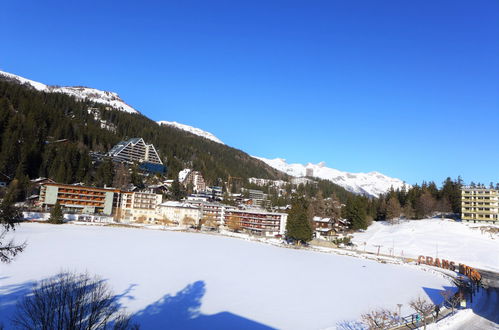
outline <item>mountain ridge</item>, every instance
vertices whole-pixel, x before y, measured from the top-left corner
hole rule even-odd
[[[389,177],[381,173],[375,171],[367,173],[350,173],[327,167],[324,162],[316,164],[308,163],[306,165],[300,164],[289,164],[282,158],[269,159],[256,156],[249,156],[255,159],[261,161],[272,168],[282,173],[295,177],[303,177],[307,175],[307,170],[312,172],[311,176],[330,181],[354,193],[376,197],[389,191],[392,187],[395,189],[401,188],[405,185],[408,187],[402,180]],[[8,80],[12,80],[23,85],[27,85],[36,90],[48,93],[60,93],[72,96],[79,100],[87,100],[109,106],[117,110],[133,114],[141,114],[139,111],[124,102],[117,93],[79,86],[72,86],[65,87],[51,86],[22,77],[8,72],[0,71],[0,75]],[[172,121],[156,121],[156,125],[172,127],[220,144],[226,146],[220,139],[213,134],[198,128]]]
[[[8,72],[0,71],[0,76],[4,76],[9,80],[14,80],[21,84],[30,86],[39,91],[50,93],[60,93],[75,97],[77,99],[82,100],[86,99],[90,101],[110,106],[116,109],[130,113],[140,113],[140,112],[122,100],[118,94],[114,92],[106,91],[88,87],[80,86],[65,86],[65,87],[49,85],[28,79]]]

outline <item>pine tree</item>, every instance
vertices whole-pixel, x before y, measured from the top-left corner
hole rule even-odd
[[[394,222],[394,220],[399,218],[401,213],[401,207],[398,198],[394,195],[389,198],[387,205],[386,214],[386,219],[392,223]]]
[[[350,227],[355,230],[363,229],[367,229],[368,225],[368,221],[365,206],[362,201],[361,197],[356,196],[350,198],[347,203],[343,210],[343,217],[350,222]]]
[[[171,196],[173,200],[180,201],[184,196],[185,195],[183,190],[178,180],[179,179],[175,179],[172,184],[170,190]]]
[[[307,204],[304,198],[300,197],[295,199],[292,204],[292,207],[289,213],[287,222],[286,227],[286,237],[293,239],[299,242],[307,242],[312,240],[313,232],[307,214]]]
[[[48,222],[54,224],[62,224],[64,219],[62,209],[58,201],[56,203],[52,209],[51,212]]]
[[[412,219],[415,217],[415,213],[414,209],[410,200],[406,200],[406,203],[403,208],[402,212],[405,218],[408,219]]]

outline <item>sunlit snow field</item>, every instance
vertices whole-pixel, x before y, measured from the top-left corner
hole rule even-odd
[[[455,261],[457,263],[463,263],[476,268],[499,271],[499,235],[481,232],[479,224],[463,223],[445,219],[425,219],[419,220],[400,221],[400,224],[391,225],[386,222],[374,222],[364,233],[355,233],[353,241],[361,251],[366,245],[366,251],[376,252],[380,244],[380,253],[400,255],[411,257],[422,255],[436,257]]]
[[[286,329],[320,329],[335,326],[345,321],[358,320],[362,313],[378,307],[387,307],[395,310],[397,302],[404,304],[403,312],[409,313],[408,302],[418,296],[426,297],[450,285],[444,277],[409,266],[386,264],[345,256],[284,248],[232,238],[202,234],[140,229],[72,225],[22,224],[15,232],[15,239],[28,241],[28,248],[12,264],[0,264],[0,318],[6,325],[14,310],[15,301],[28,290],[33,281],[49,277],[62,270],[79,270],[102,276],[120,296],[120,303],[133,313],[143,329],[264,329],[268,327]]]

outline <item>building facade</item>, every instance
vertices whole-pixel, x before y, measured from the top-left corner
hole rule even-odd
[[[190,185],[192,185],[193,191],[197,193],[204,192],[206,191],[206,184],[201,172],[197,171],[194,171],[190,169],[185,169],[179,172],[179,181],[183,186],[187,188]]]
[[[464,187],[461,191],[461,206],[462,220],[476,222],[478,221],[491,222],[495,223],[499,221],[499,190],[482,187]]]
[[[227,227],[231,221],[236,222],[241,229],[252,234],[271,237],[278,235],[284,235],[287,221],[288,214],[284,213],[275,213],[254,209],[225,209],[224,223]]]
[[[151,192],[122,192],[120,206],[118,210],[116,210],[116,217],[119,221],[130,222],[153,222],[157,219],[156,209],[158,205],[162,203],[162,195]]]
[[[92,214],[96,214],[111,215],[120,202],[120,191],[114,188],[98,188],[74,185],[51,183],[45,183],[40,188],[39,202],[42,207],[52,207],[58,202],[65,212]]]
[[[202,213],[199,207],[193,205],[189,203],[186,203],[174,201],[168,201],[158,205],[157,208],[158,220],[165,220],[179,225],[186,224],[186,220],[190,219],[194,222],[193,225],[198,225],[202,217]]]
[[[142,138],[133,138],[126,141],[121,141],[116,145],[108,152],[108,156],[109,156],[118,161],[121,161],[131,163],[137,162],[138,163],[146,163],[157,164],[162,165],[163,164],[155,148],[152,144],[146,144]]]
[[[332,236],[334,236],[335,232],[333,228],[334,221],[330,218],[325,217],[325,218],[317,216],[314,216],[312,220],[314,232],[315,237],[318,238],[328,239]]]

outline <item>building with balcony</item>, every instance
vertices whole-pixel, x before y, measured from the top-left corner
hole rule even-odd
[[[227,206],[223,204],[215,202],[210,202],[198,200],[189,200],[187,203],[200,209],[201,213],[201,219],[207,220],[208,219],[213,220],[220,224],[224,222],[225,210]]]
[[[142,138],[133,138],[126,141],[122,141],[117,144],[108,152],[108,156],[112,157],[114,160],[121,161],[129,163],[146,163],[157,164],[162,165],[163,164],[155,148],[152,144],[146,144]]]
[[[120,202],[120,190],[113,188],[98,188],[75,185],[51,183],[44,183],[40,188],[39,202],[42,207],[52,207],[58,202],[65,212],[92,214],[96,214],[111,215]]]
[[[192,190],[197,193],[204,192],[206,191],[206,184],[201,172],[197,171],[194,171],[190,169],[185,169],[179,172],[179,183],[180,183],[186,188],[188,188],[191,184],[192,186]]]
[[[117,211],[116,218],[121,221],[128,222],[154,222],[157,218],[156,209],[158,205],[162,203],[162,194],[157,194],[151,191],[139,191],[137,192],[122,192],[121,197],[120,207]]]
[[[336,234],[333,228],[334,221],[330,218],[325,217],[325,218],[317,216],[314,216],[312,220],[314,232],[314,236],[317,238],[328,239]]]
[[[231,221],[237,222],[240,228],[245,231],[252,234],[263,236],[273,237],[277,235],[284,235],[287,221],[288,213],[274,213],[256,209],[225,209],[224,222],[226,224]]]
[[[159,204],[157,208],[158,220],[166,220],[176,224],[181,225],[186,223],[186,219],[189,219],[189,221],[193,221],[192,225],[198,225],[202,217],[202,212],[200,208],[196,206],[189,203],[180,202],[174,201],[168,201],[163,203]]]
[[[462,220],[477,222],[490,222],[495,223],[499,221],[499,190],[487,188],[483,187],[463,187],[461,191],[461,206]]]

